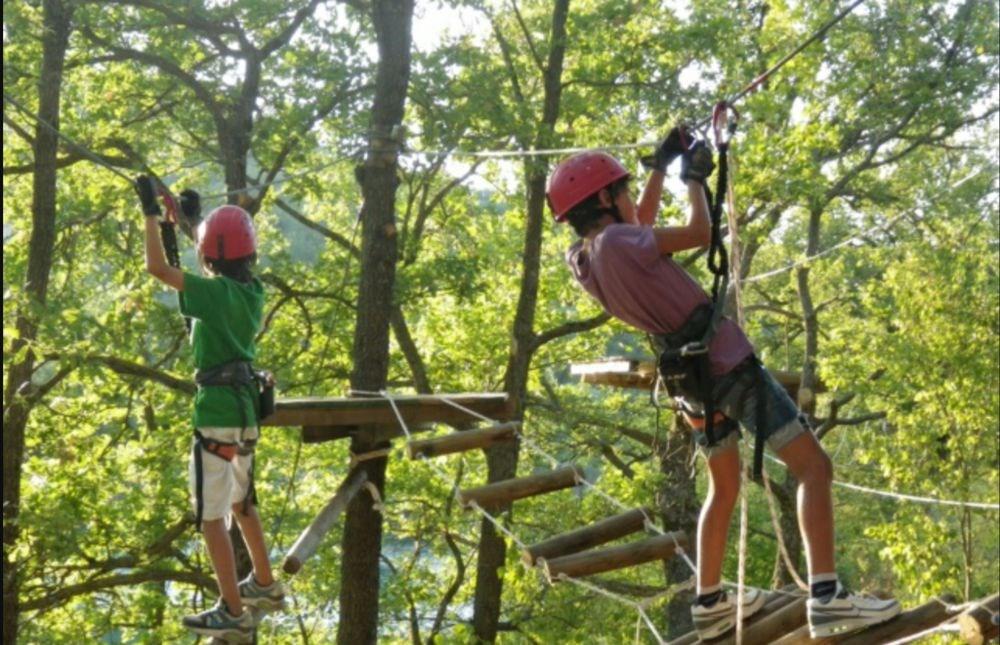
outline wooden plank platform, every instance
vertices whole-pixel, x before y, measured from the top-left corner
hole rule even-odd
[[[655,382],[656,368],[653,360],[646,358],[609,358],[591,362],[570,364],[570,374],[581,378],[581,382],[615,387],[651,390]],[[780,370],[768,370],[794,399],[802,376],[796,372]],[[816,389],[817,393],[826,392],[825,387],[820,383]]]
[[[262,421],[262,426],[301,426],[306,443],[346,438],[362,434],[373,442],[387,440],[404,434],[389,401],[382,397],[341,397],[287,398],[277,400],[274,413]],[[421,431],[432,423],[459,425],[477,422],[475,417],[446,403],[433,395],[397,395],[392,398],[411,431]],[[503,393],[448,393],[447,398],[454,402],[498,421],[512,420],[514,410],[507,395]]]

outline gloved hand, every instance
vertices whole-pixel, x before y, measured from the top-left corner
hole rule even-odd
[[[712,152],[704,141],[696,141],[682,156],[682,163],[680,177],[683,182],[694,181],[704,184],[715,168]]]
[[[685,145],[688,138],[688,133],[686,127],[682,125],[671,129],[667,136],[661,143],[653,155],[643,157],[639,160],[647,169],[665,172],[666,168],[679,156],[685,152]]]
[[[180,194],[180,208],[184,217],[195,224],[201,220],[201,206],[199,193],[191,189],[185,189]]]
[[[140,199],[144,214],[148,217],[152,216],[156,217],[162,214],[154,186],[153,182],[147,175],[141,175],[136,178],[134,185],[136,191]]]

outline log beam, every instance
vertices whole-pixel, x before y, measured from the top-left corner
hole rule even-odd
[[[522,559],[527,566],[534,566],[540,558],[547,560],[579,552],[615,540],[643,529],[647,517],[651,516],[650,509],[632,509],[621,514],[601,520],[591,525],[572,531],[558,535],[522,550]]]
[[[579,553],[542,561],[546,576],[550,583],[555,583],[564,575],[568,577],[577,578],[669,558],[675,554],[677,545],[684,547],[688,544],[684,532],[672,532],[627,544]]]
[[[427,458],[467,451],[479,448],[486,448],[498,443],[514,440],[520,427],[520,422],[508,422],[486,428],[455,432],[445,436],[428,439],[411,441],[408,445],[408,454],[411,459],[423,457]]]
[[[495,483],[460,491],[457,498],[464,508],[468,508],[474,503],[484,509],[496,508],[517,500],[575,486],[583,477],[582,473],[576,466],[567,466],[559,469],[521,478],[505,480]]]
[[[315,553],[323,537],[329,532],[336,520],[367,480],[366,470],[359,469],[351,472],[337,490],[333,496],[299,537],[286,556],[283,563],[283,570],[289,574],[295,574],[300,570],[304,562]]]

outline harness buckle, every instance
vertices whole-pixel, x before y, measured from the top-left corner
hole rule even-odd
[[[706,354],[709,351],[706,345],[699,341],[692,341],[680,347],[678,351],[681,357],[688,357]]]

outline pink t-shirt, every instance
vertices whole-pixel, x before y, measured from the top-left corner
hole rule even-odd
[[[586,291],[599,301],[609,314],[650,334],[672,333],[679,329],[698,305],[710,302],[708,295],[694,279],[669,257],[659,254],[652,228],[626,224],[613,224],[608,226],[587,245],[582,239],[567,250],[566,259],[577,280]],[[709,352],[713,375],[726,374],[753,353],[753,347],[737,324],[723,317],[709,345]]]

